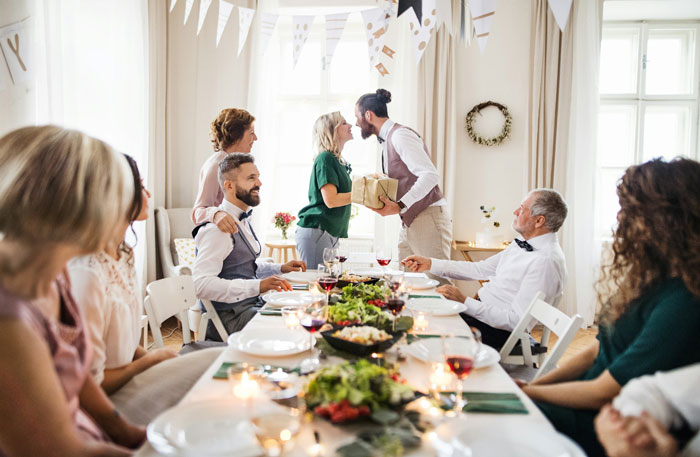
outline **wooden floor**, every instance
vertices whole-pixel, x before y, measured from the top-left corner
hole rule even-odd
[[[598,330],[596,326],[579,330],[576,336],[561,359],[562,361],[577,354],[582,351],[595,341]],[[165,347],[179,352],[182,345],[182,333],[177,320],[173,317],[162,324],[161,331],[163,338]],[[532,330],[532,335],[535,339],[539,340],[541,336],[541,330],[537,328]],[[556,335],[551,334],[549,348],[553,347],[557,339]],[[149,343],[150,349],[153,349],[152,342],[152,337],[149,332]]]

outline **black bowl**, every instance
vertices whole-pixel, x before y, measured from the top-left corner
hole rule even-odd
[[[370,277],[368,277],[370,278],[364,281],[348,281],[340,279],[339,279],[337,283],[337,287],[342,289],[344,287],[348,285],[367,284],[374,284],[378,282],[380,278]]]
[[[403,332],[392,333],[387,331],[393,338],[387,340],[368,345],[353,342],[333,336],[333,334],[340,329],[335,327],[334,329],[321,332],[321,334],[326,341],[334,348],[354,355],[363,357],[371,355],[373,353],[380,353],[385,351],[392,347],[402,337]],[[353,324],[348,326],[366,326],[362,324]]]

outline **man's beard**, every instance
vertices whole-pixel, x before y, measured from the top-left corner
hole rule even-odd
[[[252,195],[252,191],[259,191],[260,187],[254,187],[247,191],[237,186],[236,187],[236,198],[243,202],[250,207],[254,207],[260,204],[260,198],[259,194],[257,195]]]
[[[360,125],[362,138],[365,139],[369,138],[371,135],[376,134],[376,133],[373,126],[367,122],[368,121],[363,120]]]

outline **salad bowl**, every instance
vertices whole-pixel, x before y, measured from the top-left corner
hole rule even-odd
[[[403,336],[403,332],[390,333],[386,332],[391,338],[385,340],[372,342],[364,342],[353,341],[336,335],[336,333],[341,331],[345,328],[354,328],[361,329],[365,328],[377,331],[377,329],[373,327],[360,324],[356,324],[335,328],[321,333],[324,339],[334,348],[360,357],[368,356],[374,353],[380,353],[385,351],[392,347]]]

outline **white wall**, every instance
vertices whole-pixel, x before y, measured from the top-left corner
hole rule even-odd
[[[34,124],[36,115],[35,108],[35,90],[29,81],[17,85],[13,84],[9,70],[3,57],[0,55],[0,88],[4,85],[4,89],[0,89],[0,135],[4,134],[19,127]],[[0,28],[24,19],[32,14],[30,2],[26,0],[0,0]]]
[[[529,86],[530,26],[530,2],[521,0],[500,0],[485,50],[482,55],[475,41],[470,47],[461,49],[458,55],[458,113],[461,130],[458,136],[458,176],[456,191],[453,232],[454,238],[461,240],[475,240],[475,233],[485,227],[481,222],[480,205],[496,206],[501,226],[499,230],[505,240],[514,236],[510,226],[513,219],[512,212],[519,204],[526,190],[528,100]],[[511,136],[502,146],[485,147],[471,141],[464,130],[464,119],[473,106],[489,99],[507,106],[513,119]],[[479,124],[487,131],[500,128],[502,118],[496,113]],[[498,121],[489,124],[489,120]]]

